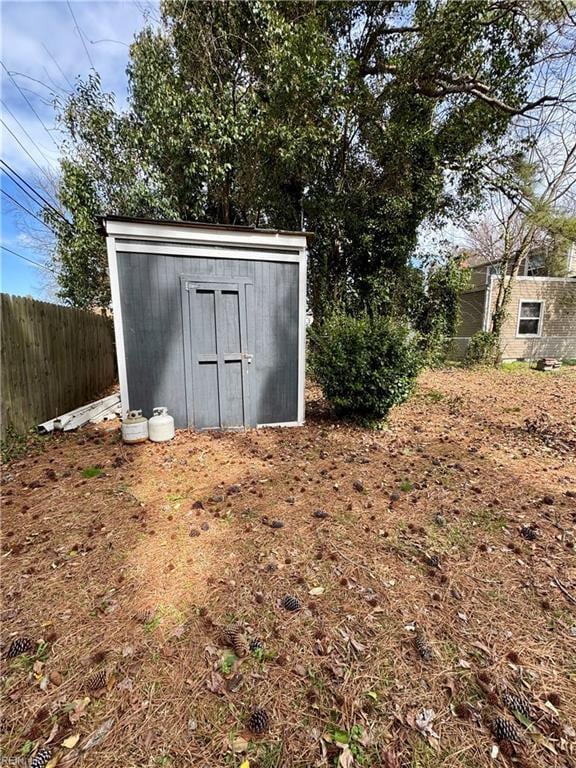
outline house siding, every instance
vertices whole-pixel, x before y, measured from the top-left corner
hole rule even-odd
[[[516,277],[508,308],[508,315],[503,325],[501,337],[502,360],[535,359],[546,356],[564,359],[576,358],[576,279],[562,279],[524,277]],[[471,336],[483,329],[486,304],[486,292],[489,291],[489,318],[493,312],[498,291],[498,278],[492,278],[491,287],[466,292],[461,295],[461,320],[456,337],[453,340],[452,351],[455,359],[463,358]],[[517,332],[520,301],[543,301],[544,305],[540,336],[536,338],[518,336]]]
[[[503,360],[528,359],[535,359],[545,356],[561,358],[576,358],[576,280],[570,279],[563,280],[546,278],[541,279],[517,277],[514,282],[508,307],[508,314],[502,327],[501,342],[502,356]],[[544,305],[540,336],[535,338],[518,336],[517,332],[520,301],[543,301]],[[494,309],[497,293],[497,283],[495,279],[491,293],[490,316]]]

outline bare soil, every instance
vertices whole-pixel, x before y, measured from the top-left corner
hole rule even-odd
[[[425,373],[413,398],[392,413],[385,430],[374,432],[336,421],[311,388],[305,428],[270,429],[239,433],[179,433],[171,444],[123,446],[117,421],[45,440],[42,450],[3,467],[2,628],[5,649],[14,638],[31,637],[35,651],[2,661],[2,761],[32,753],[47,743],[59,766],[239,766],[247,759],[251,767],[379,766],[392,767],[576,766],[576,371],[467,371],[454,369]],[[222,629],[239,622],[249,640],[260,639],[263,644],[241,659],[232,653]],[[516,726],[518,741],[498,743],[490,728],[497,716]],[[269,729],[256,736],[245,725],[254,707],[267,711]],[[523,695],[529,714],[515,714],[506,694]],[[297,598],[302,608],[292,613],[280,605],[286,594]]]

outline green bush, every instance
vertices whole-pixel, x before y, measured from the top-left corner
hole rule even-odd
[[[465,354],[464,362],[467,366],[486,365],[494,365],[499,361],[500,355],[500,350],[498,338],[496,334],[485,331],[477,331],[471,338]]]
[[[353,317],[343,313],[335,313],[317,330],[312,333],[312,352],[311,359],[312,371],[326,398],[339,414],[353,416],[367,422],[375,422],[385,417],[391,408],[407,399],[413,389],[417,375],[422,365],[422,354],[419,349],[417,335],[407,327],[387,318],[364,315]]]

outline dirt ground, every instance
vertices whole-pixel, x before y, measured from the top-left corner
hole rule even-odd
[[[4,648],[15,638],[31,637],[33,651],[1,662],[3,709],[1,762],[20,764],[48,741],[53,763],[104,767],[181,766],[280,768],[323,766],[407,767],[576,766],[576,368],[556,372],[447,370],[424,373],[413,399],[393,411],[386,430],[370,431],[336,422],[311,390],[306,428],[232,433],[179,433],[169,445],[122,446],[117,421],[45,440],[43,449],[3,467],[2,624]],[[254,650],[240,658],[231,651],[223,629],[239,622]],[[519,741],[498,743],[491,730],[497,716],[516,726]],[[269,729],[257,736],[246,727],[253,708],[266,710]],[[290,613],[280,603],[286,595],[297,597],[302,609]],[[510,704],[510,694],[522,695],[524,704]]]

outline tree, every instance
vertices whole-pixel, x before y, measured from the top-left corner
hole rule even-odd
[[[490,332],[499,340],[503,324],[506,318],[514,282],[526,260],[537,255],[541,258],[542,269],[547,275],[560,276],[565,273],[569,249],[576,240],[576,113],[564,106],[543,112],[530,122],[520,121],[512,127],[527,150],[511,157],[495,160],[487,166],[483,174],[488,189],[488,204],[484,217],[469,229],[472,251],[480,255],[483,261],[494,265],[498,270],[498,286],[490,324]]]
[[[60,198],[74,220],[72,229],[51,220],[60,233],[55,256],[64,298],[78,306],[105,305],[109,299],[103,244],[97,240],[94,218],[97,213],[154,216],[288,228],[306,227],[317,234],[310,252],[310,305],[318,320],[334,302],[389,311],[396,298],[386,285],[410,283],[409,260],[416,246],[419,227],[424,221],[453,216],[478,200],[473,181],[484,171],[484,150],[503,136],[513,115],[530,113],[553,97],[548,94],[528,99],[529,75],[546,40],[551,12],[558,13],[558,2],[511,0],[506,2],[421,0],[401,4],[384,1],[335,3],[279,2],[182,2],[163,0],[159,28],[145,28],[132,44],[128,72],[130,94],[126,113],[117,114],[112,98],[102,93],[97,75],[80,85],[59,113],[67,138],[63,151]]]

